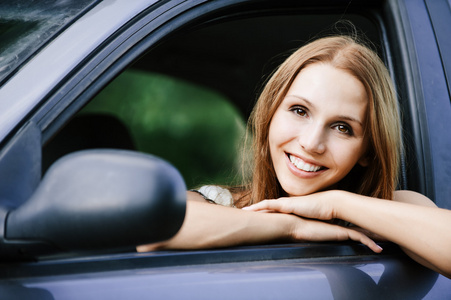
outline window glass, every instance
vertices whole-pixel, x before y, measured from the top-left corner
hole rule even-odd
[[[93,0],[63,1],[56,1],[44,0],[40,1],[18,0],[0,0],[0,84],[2,84],[13,71],[25,61],[38,49],[51,39],[60,30],[82,14],[92,5],[99,1]]]

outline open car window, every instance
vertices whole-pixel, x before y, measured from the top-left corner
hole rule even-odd
[[[78,114],[61,133],[44,148],[44,171],[58,157],[67,152],[84,148],[107,147],[131,149],[154,154],[174,164],[181,171],[189,189],[204,184],[240,184],[241,175],[240,164],[245,133],[245,123],[267,77],[291,52],[313,38],[334,33],[347,32],[355,30],[343,21],[340,14],[306,14],[302,12],[291,11],[284,14],[272,15],[257,13],[208,22],[198,27],[180,30],[150,50],[115,79]],[[382,57],[386,56],[377,22],[371,15],[348,14],[346,18],[354,24],[358,31],[365,34]]]

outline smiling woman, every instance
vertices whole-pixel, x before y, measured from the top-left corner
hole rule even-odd
[[[345,71],[335,68],[328,64],[316,63],[303,69],[295,79],[282,102],[273,116],[268,134],[270,153],[277,179],[286,195],[295,196],[305,195],[334,187],[358,164],[366,167],[367,163],[366,153],[368,140],[364,135],[365,128],[362,126],[365,122],[368,101],[364,87],[359,80]]]
[[[450,224],[451,212],[438,208],[426,197],[410,191],[395,191],[401,140],[397,101],[389,74],[383,63],[374,52],[350,37],[338,36],[319,39],[299,49],[284,62],[267,83],[251,115],[253,138],[254,167],[251,181],[241,187],[228,190],[217,187],[202,188],[196,193],[189,193],[186,219],[179,233],[169,241],[137,247],[139,252],[163,248],[208,248],[286,240],[303,241],[340,241],[349,239],[359,241],[378,253],[383,250],[373,241],[377,239],[388,240],[399,244],[413,259],[447,276],[451,276],[451,257],[447,251],[451,246],[451,238],[442,230],[437,230],[437,225]],[[206,200],[236,207],[244,207],[243,210],[205,203]],[[278,213],[255,213],[255,211],[272,212]],[[417,219],[424,221],[418,226]]]
[[[275,149],[270,149],[270,137],[279,137],[288,131],[270,130],[275,124],[279,124],[277,116],[280,111],[293,109],[297,106],[304,107],[305,116],[309,116],[302,127],[308,129],[299,131],[299,124],[295,133],[299,138],[299,146],[283,151],[307,162],[328,168],[319,171],[329,178],[325,184],[318,180],[318,186],[310,187],[311,182],[302,183],[303,188],[309,187],[307,191],[302,192],[298,191],[302,195],[334,187],[364,195],[392,200],[397,180],[401,141],[398,108],[393,86],[388,72],[383,63],[373,51],[348,37],[331,37],[318,40],[301,48],[289,57],[268,82],[260,97],[251,117],[255,139],[253,147],[255,166],[254,177],[249,189],[251,194],[242,206],[266,199],[273,199],[288,195],[288,191],[283,188],[277,173],[280,164],[278,157],[285,159],[286,155],[274,157]],[[323,131],[327,129],[346,128],[354,135],[323,135],[337,130]],[[315,144],[327,137],[335,137],[327,141],[338,141],[330,146],[339,147],[328,152],[326,143]],[[319,147],[321,155],[316,154],[313,148],[306,152],[306,147]],[[328,157],[329,165],[319,164],[319,157],[323,160]],[[285,126],[292,131],[295,130],[291,124]],[[347,162],[342,160],[347,156]],[[331,159],[340,156],[340,159]],[[293,118],[293,114],[287,114]]]

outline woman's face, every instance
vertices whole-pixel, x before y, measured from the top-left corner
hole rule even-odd
[[[368,142],[364,135],[364,128],[368,98],[363,84],[357,79],[345,71],[335,68],[328,64],[315,63],[303,69],[295,79],[287,94],[273,116],[269,130],[269,144],[271,156],[276,175],[284,191],[291,196],[300,196],[331,188],[348,174],[356,164],[366,165],[365,155]]]

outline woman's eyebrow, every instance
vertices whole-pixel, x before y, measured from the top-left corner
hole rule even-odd
[[[350,116],[343,115],[339,115],[335,117],[341,120],[344,120],[357,123],[361,126],[363,127],[363,123],[358,119],[354,118]],[[301,100],[305,102],[306,102],[307,106],[314,109],[315,107],[315,105],[311,102],[305,98],[301,96],[293,95],[288,95],[285,97],[293,97]]]
[[[305,102],[306,102],[306,104],[310,107],[315,108],[315,105],[311,102],[305,98],[301,96],[293,95],[287,95],[286,98],[287,98],[291,97],[296,98]]]
[[[359,125],[363,127],[363,125],[361,121],[352,117],[343,115],[340,115],[336,117],[343,120],[345,120],[358,123]]]

